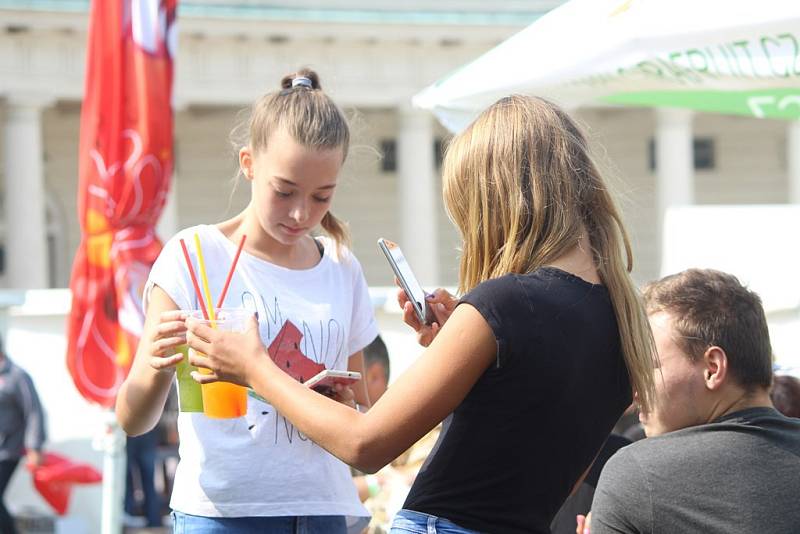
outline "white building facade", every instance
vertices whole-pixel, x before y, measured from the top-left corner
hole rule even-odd
[[[175,87],[175,172],[172,198],[159,225],[163,239],[181,227],[222,219],[241,210],[249,194],[243,183],[233,191],[237,160],[228,135],[250,103],[263,93],[275,89],[282,75],[308,65],[319,72],[324,88],[351,116],[353,142],[333,211],[351,225],[353,244],[371,285],[384,285],[391,279],[374,243],[381,235],[400,242],[425,286],[455,284],[458,238],[442,208],[437,157],[448,134],[429,113],[409,107],[410,97],[430,83],[481,54],[560,3],[556,0],[532,2],[504,1],[491,6],[467,0],[439,2],[432,8],[426,2],[294,1],[291,9],[274,7],[272,2],[183,0],[179,5],[179,41]],[[3,253],[0,287],[15,289],[65,287],[80,236],[77,218],[77,148],[89,1],[0,1],[0,171],[2,175]],[[669,110],[600,108],[577,110],[607,167],[631,231],[636,253],[635,277],[641,282],[659,275],[660,217],[667,206],[695,203],[785,203],[800,198],[800,127],[793,123]]]

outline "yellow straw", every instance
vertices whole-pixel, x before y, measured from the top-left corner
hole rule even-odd
[[[203,254],[198,234],[195,232],[194,237],[198,257],[199,271],[206,299],[209,317],[209,318],[213,325],[216,319],[215,315],[214,304],[210,292]]]

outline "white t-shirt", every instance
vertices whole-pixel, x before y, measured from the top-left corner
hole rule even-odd
[[[170,506],[183,513],[212,517],[335,515],[349,516],[349,522],[369,515],[359,500],[348,467],[302,434],[270,405],[249,395],[247,416],[233,419],[211,419],[199,413],[180,413],[178,420],[180,461],[177,469]],[[320,263],[309,269],[295,270],[277,266],[242,251],[223,307],[247,309],[258,313],[261,338],[268,348],[284,325],[299,340],[297,347],[303,356],[330,369],[346,369],[350,355],[362,349],[376,337],[378,331],[362,270],[356,258],[342,246],[339,253],[333,240],[321,238],[325,251]],[[200,238],[211,292],[215,300],[220,293],[237,247],[215,226],[203,225],[181,231],[167,243],[152,268],[145,293],[146,298],[153,283],[162,288],[181,309],[198,309],[197,299],[178,240],[184,238],[196,273],[198,269],[194,240],[195,232]]]

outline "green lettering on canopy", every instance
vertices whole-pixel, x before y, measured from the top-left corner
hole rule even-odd
[[[717,90],[672,90],[627,92],[617,93],[601,98],[607,103],[624,105],[687,108],[699,111],[750,116],[760,118],[769,118],[789,120],[800,119],[800,88],[774,88],[768,89],[735,91]]]

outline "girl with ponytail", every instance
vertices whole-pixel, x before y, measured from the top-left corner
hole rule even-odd
[[[193,251],[194,237],[199,237],[214,299],[220,294],[240,241],[247,236],[221,308],[244,308],[259,320],[249,325],[249,333],[271,349],[271,357],[280,362],[285,376],[298,383],[325,369],[363,371],[363,350],[378,334],[366,283],[359,263],[348,249],[348,228],[329,211],[348,149],[349,129],[342,112],[321,89],[317,73],[307,69],[282,78],[280,89],[255,101],[247,125],[248,137],[238,151],[241,175],[250,183],[251,197],[246,209],[228,221],[185,229],[168,242],[153,267],[145,291],[146,318],[143,335],[130,374],[120,389],[116,409],[122,427],[131,435],[140,435],[156,425],[178,365],[186,356],[176,350],[186,342],[186,311],[200,308],[180,245],[181,238]],[[197,412],[182,411],[179,415],[180,454],[171,501],[175,533],[280,533],[339,534],[361,531],[370,516],[359,501],[348,467],[309,438],[263,398],[250,393],[244,416],[218,420]],[[333,398],[370,406],[364,381],[356,383],[344,399],[335,391]],[[186,256],[197,267],[199,259],[190,253]],[[313,237],[320,227],[327,236]]]

